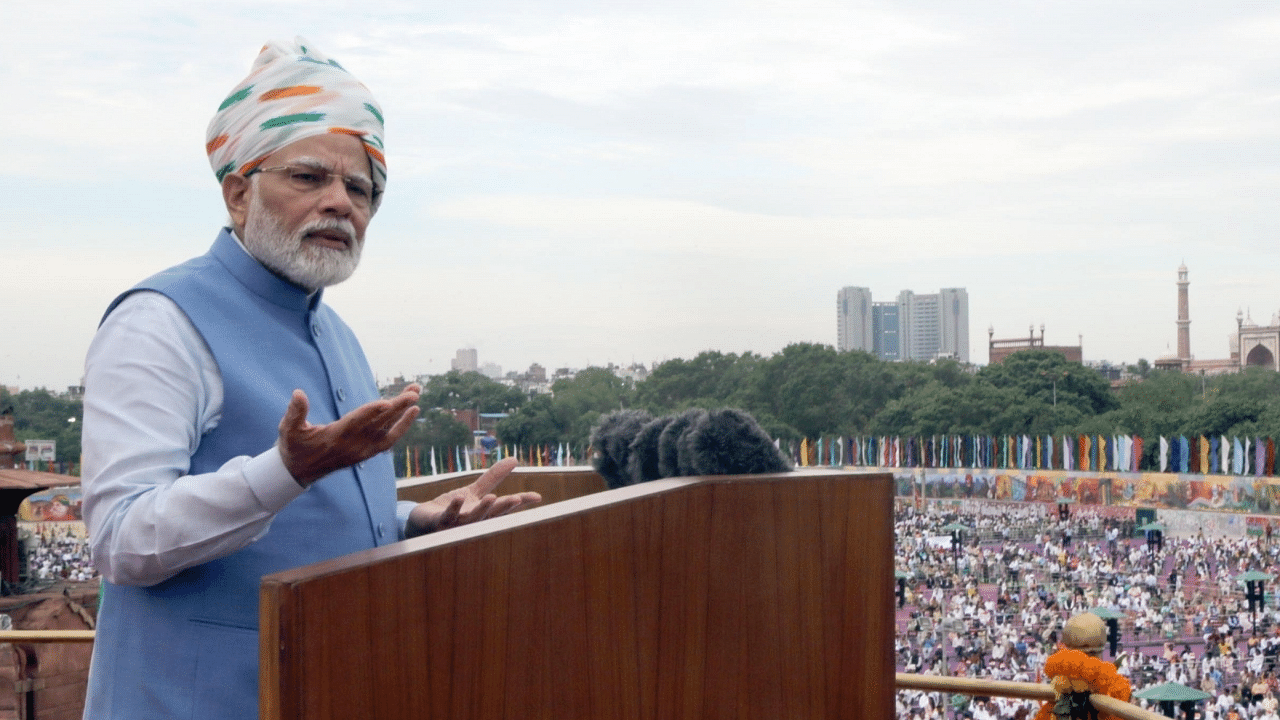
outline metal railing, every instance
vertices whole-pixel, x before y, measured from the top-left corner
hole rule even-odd
[[[1046,684],[1022,682],[986,680],[981,679],[897,673],[895,677],[895,684],[898,690],[918,690],[928,692],[942,692],[978,696],[998,696],[1051,702],[1055,697],[1052,688]],[[1094,707],[1123,720],[1169,720],[1164,716],[1105,695],[1091,694],[1090,700]]]
[[[95,637],[95,630],[8,630],[0,632],[0,643],[61,643],[92,642]]]
[[[1048,684],[989,680],[903,673],[895,673],[895,685],[898,690],[915,690],[927,692],[941,692],[977,696],[997,696],[1042,701],[1052,701],[1056,695]],[[92,642],[96,636],[94,630],[9,630],[0,632],[0,643],[59,643]],[[1163,716],[1104,695],[1094,694],[1090,699],[1095,708],[1108,713],[1122,720],[1168,720]]]

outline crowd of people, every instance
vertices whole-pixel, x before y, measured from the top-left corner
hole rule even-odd
[[[26,581],[31,584],[38,585],[60,582],[83,582],[96,579],[98,574],[91,561],[88,543],[83,524],[76,522],[44,522],[31,525],[29,530],[21,533],[21,547],[25,553],[27,568]]]
[[[1211,698],[1195,706],[1204,720],[1251,719],[1280,720],[1280,605],[1270,593],[1252,609],[1238,576],[1249,571],[1280,574],[1280,541],[1266,536],[1151,538],[1136,530],[1133,523],[1077,511],[1064,520],[1047,504],[989,502],[968,507],[900,504],[895,520],[897,568],[900,572],[896,650],[899,670],[904,672],[1042,683],[1044,662],[1057,648],[1065,621],[1074,615],[1101,607],[1119,612],[1116,645],[1103,654],[1130,679],[1134,690],[1172,681],[1207,692]],[[82,524],[49,522],[30,525],[22,533],[30,583],[90,581],[96,578]],[[921,720],[950,717],[995,720],[1035,717],[1038,701],[903,691],[898,693],[898,717]],[[959,535],[943,528],[965,526]]]
[[[1165,538],[1137,532],[1133,520],[1122,521],[1078,511],[1062,519],[1051,504],[985,503],[960,512],[953,506],[899,506],[896,519],[898,569],[905,575],[900,582],[897,650],[899,669],[905,672],[1033,682],[1043,681],[1044,661],[1055,651],[1066,619],[1099,607],[1118,613],[1115,650],[1103,657],[1119,659],[1120,672],[1129,677],[1135,691],[1165,682],[1178,682],[1213,696],[1196,709],[1204,719],[1274,718],[1280,689],[1276,676],[1280,639],[1280,613],[1273,599],[1251,608],[1238,575],[1248,571],[1272,572],[1280,563],[1280,545],[1265,537],[1207,537]],[[1039,705],[1035,702],[1004,698],[974,698],[905,691],[898,694],[899,718],[967,717],[977,720],[1034,717]],[[968,527],[957,535],[946,527]]]

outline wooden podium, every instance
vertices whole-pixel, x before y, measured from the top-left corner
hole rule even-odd
[[[265,577],[261,591],[261,720],[349,720],[353,718],[528,718],[601,720],[891,718],[894,712],[892,475],[827,470],[768,475],[670,479],[602,492]]]

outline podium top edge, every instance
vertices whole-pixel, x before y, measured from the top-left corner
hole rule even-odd
[[[852,480],[892,478],[892,474],[882,470],[824,468],[809,468],[769,474],[707,476],[661,479],[551,503],[469,525],[453,528],[316,563],[263,576],[262,584],[291,584],[347,570],[361,565],[377,563],[438,548],[469,541],[484,536],[502,533],[652,496],[684,491],[700,486],[776,483],[784,484],[790,481],[822,478]]]

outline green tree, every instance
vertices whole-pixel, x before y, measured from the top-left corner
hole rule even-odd
[[[497,436],[501,443],[522,446],[555,444],[563,441],[563,430],[555,418],[551,395],[537,395],[516,412],[499,421],[496,428]]]
[[[779,353],[761,362],[753,374],[750,391],[744,395],[747,410],[757,415],[765,427],[781,435],[793,433],[809,437],[837,434],[859,434],[867,432],[872,419],[907,388],[906,380],[917,369],[896,367],[864,352],[838,352],[830,346],[803,343],[788,346]]]
[[[1136,364],[1127,366],[1127,371],[1131,374],[1145,380],[1149,375],[1152,369],[1150,363],[1145,359],[1139,359]]]
[[[958,387],[949,387],[940,382],[933,382],[888,403],[884,411],[875,418],[872,431],[878,434],[900,434],[926,436],[946,434],[1017,435],[1026,434],[1037,435],[1052,434],[1060,424],[1077,421],[1081,413],[1070,405],[1053,406],[1025,396],[1015,388],[1003,388],[976,380]]]
[[[578,446],[587,444],[591,429],[602,414],[632,406],[635,392],[633,384],[628,380],[619,377],[607,368],[592,367],[580,371],[571,379],[557,380],[552,387],[552,412],[557,424],[561,429],[561,436],[558,440]]]
[[[980,378],[998,387],[1015,389],[1027,397],[1036,399],[1047,405],[1071,405],[1087,416],[1096,415],[1118,407],[1118,402],[1111,390],[1109,382],[1098,372],[1067,360],[1059,353],[1041,350],[1027,350],[1012,354],[1000,363],[985,366],[978,374]]]
[[[437,408],[448,409],[472,409],[484,413],[510,412],[516,410],[526,402],[525,394],[517,388],[505,385],[474,371],[465,372],[453,370],[447,373],[431,377],[424,386],[421,395],[419,405],[425,409]]]
[[[1225,399],[1246,399],[1260,401],[1270,404],[1280,403],[1280,373],[1258,367],[1247,367],[1240,373],[1216,376],[1207,380],[1208,386],[1202,390],[1202,395],[1212,395]]]
[[[22,441],[36,439],[56,441],[56,461],[68,464],[77,475],[81,452],[81,427],[83,419],[83,405],[81,400],[58,396],[43,388],[20,391],[15,395],[0,387],[0,409],[13,407],[15,437]]]
[[[1113,429],[1149,437],[1179,433],[1187,421],[1193,409],[1200,401],[1200,378],[1177,372],[1153,370],[1145,381],[1126,385],[1118,391],[1119,408],[1113,417],[1116,424]]]
[[[1219,435],[1245,435],[1254,433],[1267,407],[1266,403],[1259,399],[1240,397],[1225,398],[1219,397],[1210,402],[1201,404],[1189,412],[1186,421],[1180,429],[1180,433],[1192,437]]]
[[[575,447],[583,447],[587,443],[591,429],[602,414],[632,406],[635,392],[631,381],[619,377],[607,368],[591,367],[578,372],[573,378],[557,380],[552,386],[550,395],[538,395],[497,425],[497,434],[502,442],[523,445],[534,445],[567,443]]]
[[[691,360],[675,359],[656,366],[645,380],[636,386],[635,401],[637,407],[643,408],[658,416],[679,411],[690,407],[715,408],[730,406],[740,406],[746,402],[745,394],[749,387],[750,378],[762,360],[760,356],[750,353],[739,355],[707,350]]]

